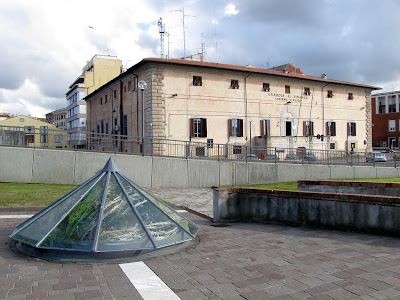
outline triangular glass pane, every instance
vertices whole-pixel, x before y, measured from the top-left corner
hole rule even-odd
[[[199,227],[189,220],[179,214],[163,202],[139,186],[136,185],[130,182],[133,186],[143,194],[150,200],[163,210],[172,218],[183,227],[188,231],[195,236],[197,233],[199,229]]]
[[[156,206],[148,200],[141,194],[129,183],[125,179],[118,175],[118,178],[138,213],[141,219],[150,233],[157,247],[175,244],[192,239],[192,237],[176,224],[163,212]]]
[[[135,214],[133,209],[124,195],[122,190],[115,178],[113,174],[111,174],[107,190],[106,199],[103,210],[103,214],[98,238],[97,251],[118,251],[125,250],[148,249],[154,248],[152,243]]]
[[[55,206],[51,208],[45,213],[23,229],[12,236],[12,238],[33,246],[45,236],[57,223],[63,216],[63,215],[73,207],[90,188],[95,181],[99,177],[95,177],[87,184],[81,189],[70,195],[61,202]]]
[[[106,176],[103,176],[86,195],[61,222],[39,246],[43,248],[58,248],[75,250],[90,251],[93,246],[101,202],[105,186]]]

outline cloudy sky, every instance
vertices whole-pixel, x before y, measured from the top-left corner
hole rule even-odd
[[[171,58],[183,57],[182,9],[185,13],[186,55],[199,53],[203,41],[209,61],[242,65],[252,65],[266,68],[290,62],[307,74],[319,76],[324,72],[329,78],[379,86],[388,91],[400,89],[400,1],[394,0],[181,0],[122,0],[106,1],[102,0],[68,1],[40,0],[0,0],[0,111],[42,117],[45,113],[66,106],[65,94],[70,84],[81,74],[83,66],[96,54],[117,55],[127,68],[145,57],[160,57],[160,47],[157,21],[161,16],[169,34],[169,41],[165,38],[165,54],[169,53]]]

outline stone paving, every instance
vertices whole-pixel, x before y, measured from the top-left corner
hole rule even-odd
[[[209,221],[188,213],[186,215],[201,226],[199,234],[200,241],[198,245],[175,254],[144,260],[147,265],[182,299],[194,300],[199,299],[344,299],[400,299],[400,239],[373,235],[253,223],[232,223],[225,227],[216,227]],[[0,219],[0,299],[142,299],[117,263],[63,263],[43,261],[21,256],[10,251],[8,236],[23,219]]]

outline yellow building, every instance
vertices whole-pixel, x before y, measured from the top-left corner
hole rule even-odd
[[[0,122],[0,145],[16,146],[35,147],[67,148],[67,133],[65,130],[61,130],[54,125],[39,120],[31,117],[20,115],[1,121]]]
[[[67,115],[66,126],[68,133],[68,144],[75,148],[84,148],[86,145],[86,103],[83,99],[84,97],[116,77],[121,74],[122,68],[122,61],[113,56],[105,55],[95,55],[85,66],[82,71],[82,74],[69,86],[69,90],[66,94],[67,106]]]

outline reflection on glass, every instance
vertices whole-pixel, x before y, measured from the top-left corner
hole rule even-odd
[[[97,251],[128,250],[153,248],[151,241],[136,216],[133,209],[125,197],[113,174],[111,175],[107,191],[106,200],[103,211],[103,218],[102,218],[98,240]]]
[[[137,211],[139,216],[152,236],[157,246],[163,246],[177,243],[186,240],[191,239],[190,235],[183,230],[171,220],[161,211],[128,183],[125,179],[118,175],[118,177],[122,185]]]
[[[86,195],[79,203],[64,219],[42,243],[40,246],[44,247],[74,249],[87,251],[92,249],[97,224],[97,220],[99,213],[103,191],[105,187],[106,176],[104,176],[99,181]]]
[[[33,246],[45,236],[55,225],[62,218],[64,213],[70,210],[73,205],[80,200],[83,195],[88,191],[97,178],[95,178],[81,189],[70,195],[65,199],[57,205],[52,208],[34,221],[15,235],[13,238],[21,241]]]

